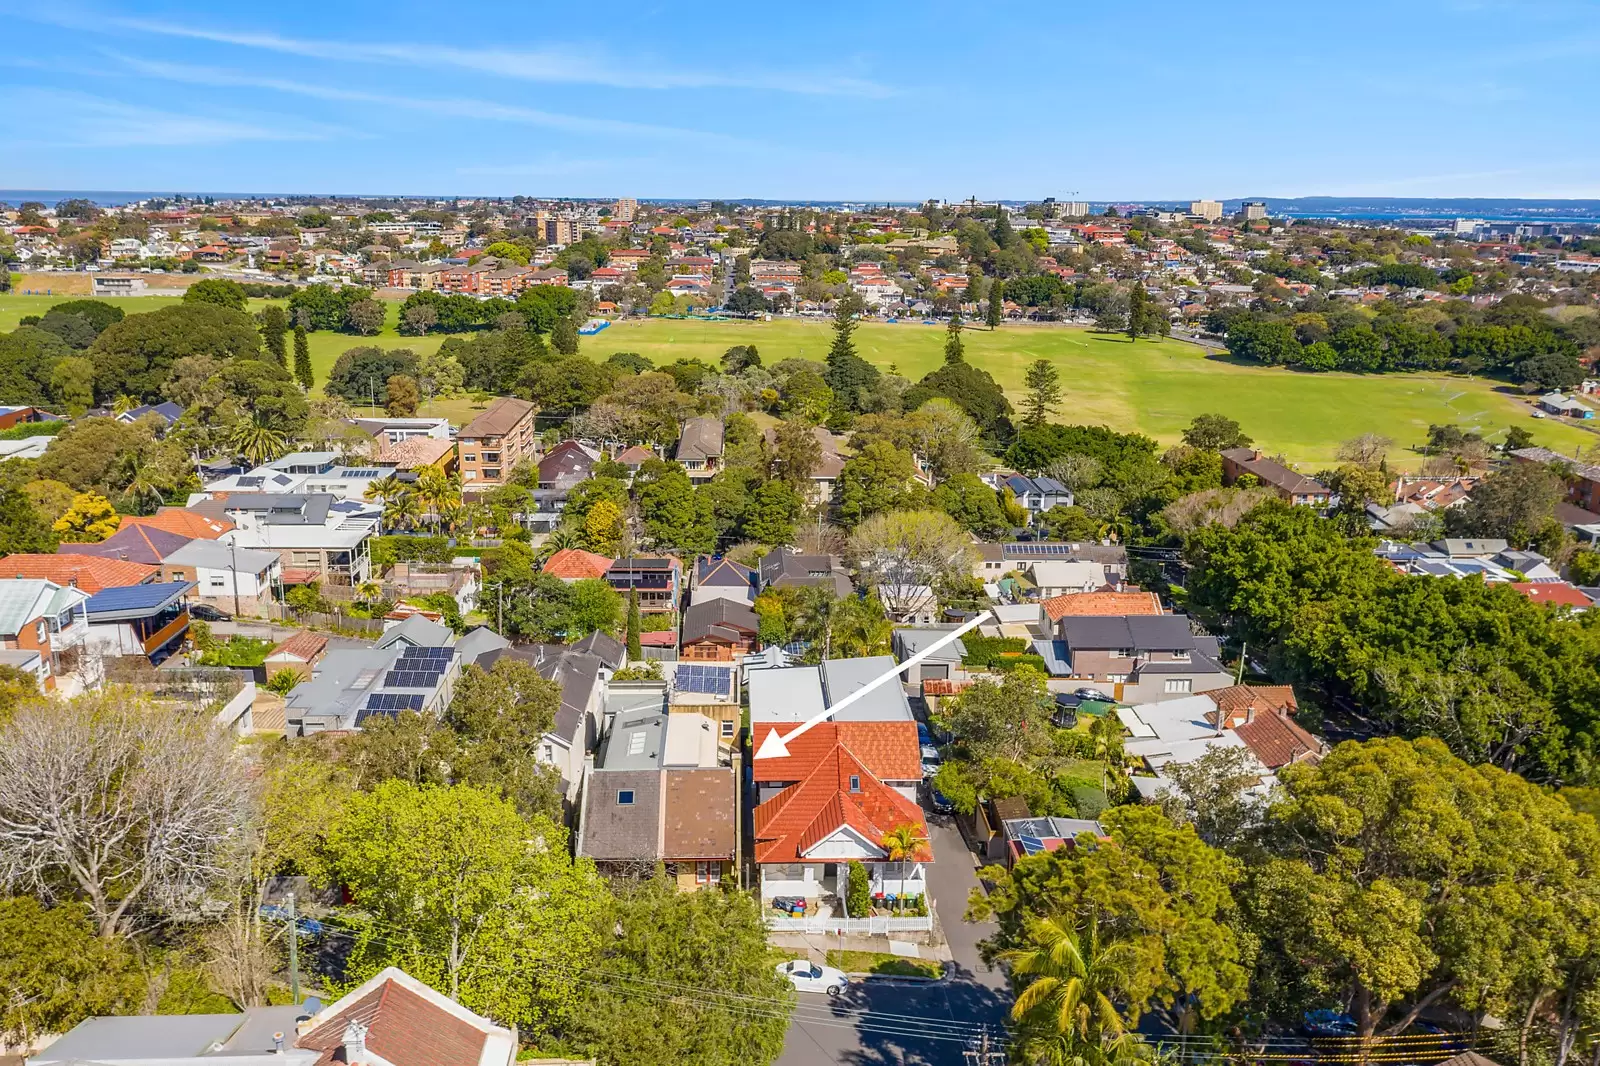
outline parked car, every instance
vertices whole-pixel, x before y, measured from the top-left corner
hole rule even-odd
[[[918,738],[919,746],[925,748],[933,746],[934,742],[933,738],[926,724],[920,721],[916,723],[918,734]]]
[[[776,971],[779,975],[788,979],[797,992],[825,993],[830,996],[839,996],[845,989],[849,981],[844,972],[832,967],[821,966],[802,959],[777,964]]]
[[[232,616],[212,606],[205,604],[193,604],[188,608],[191,618],[209,622],[229,622],[233,620]]]
[[[1356,1035],[1358,1027],[1351,1015],[1326,1009],[1321,1009],[1304,1012],[1301,1028],[1306,1035],[1316,1037],[1339,1037]]]
[[[947,815],[955,813],[953,805],[945,795],[930,785],[928,790],[930,807],[937,814]]]
[[[1072,694],[1082,700],[1087,700],[1106,701],[1109,697],[1104,693],[1097,689],[1086,687],[1081,687]]]

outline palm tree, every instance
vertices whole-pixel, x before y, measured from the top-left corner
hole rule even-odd
[[[141,405],[139,399],[124,393],[114,398],[111,405],[112,414],[119,417]]]
[[[1019,1049],[1024,1061],[1052,1066],[1122,1066],[1148,1057],[1114,1003],[1128,992],[1134,957],[1127,942],[1101,943],[1096,920],[1091,918],[1081,932],[1048,917],[1030,922],[1028,930],[1029,947],[1002,952],[998,958],[1010,965],[1012,980],[1021,986],[1010,1015],[1018,1025]]]
[[[229,435],[229,446],[242,455],[254,466],[260,466],[282,456],[287,449],[285,437],[258,414],[250,419],[236,424]]]
[[[562,550],[581,547],[583,540],[582,531],[571,527],[563,526],[551,531],[540,546],[536,558],[542,561],[557,552]]]
[[[138,451],[129,454],[125,470],[126,482],[123,487],[124,494],[138,507],[152,510],[165,502],[165,493],[170,486],[170,479],[164,478]]]
[[[357,586],[356,593],[361,600],[368,603],[376,602],[382,594],[382,586],[378,581],[368,580]]]
[[[364,498],[370,501],[376,501],[387,504],[390,500],[398,497],[407,491],[407,487],[395,474],[391,473],[382,478],[376,480],[369,483],[364,493]]]
[[[421,507],[415,493],[406,491],[397,495],[386,503],[384,511],[384,523],[392,528],[413,528],[421,515]]]
[[[883,836],[881,843],[887,854],[887,858],[898,865],[898,878],[901,894],[904,889],[904,863],[928,861],[932,857],[929,843],[921,827],[912,823],[903,823],[892,828]]]
[[[420,473],[415,485],[420,504],[427,508],[432,524],[437,525],[441,514],[459,504],[461,496],[459,483],[436,467],[429,467]]]

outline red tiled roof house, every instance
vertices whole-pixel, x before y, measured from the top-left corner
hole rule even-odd
[[[861,861],[867,870],[872,895],[921,896],[926,894],[925,867],[934,857],[927,847],[912,861],[890,861],[884,835],[907,824],[926,842],[928,828],[915,798],[922,771],[914,721],[823,722],[787,744],[787,757],[752,759],[752,774],[761,800],[754,813],[755,859],[760,870],[761,898],[802,897],[810,902],[831,902],[841,915],[848,862]],[[754,725],[753,748],[759,751],[767,733],[775,729],[792,732],[795,724],[762,722]]]

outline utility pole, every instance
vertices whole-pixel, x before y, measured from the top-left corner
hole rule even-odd
[[[287,897],[288,919],[288,963],[292,1001],[296,1006],[301,1002],[297,950],[298,933],[294,894],[290,892]]]
[[[1236,680],[1236,685],[1242,684],[1242,676],[1245,666],[1248,648],[1247,642],[1241,644],[1241,651]]]
[[[235,617],[237,618],[242,614],[239,587],[239,575],[237,553],[236,535],[230,538],[230,554],[232,574],[232,585]]]
[[[963,1056],[971,1066],[998,1066],[1006,1061],[1007,1053],[1003,1048],[995,1046],[991,1043],[990,1030],[986,1024],[980,1037],[974,1039],[968,1048],[963,1051]]]

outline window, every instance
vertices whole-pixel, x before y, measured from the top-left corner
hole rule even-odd
[[[1192,691],[1192,679],[1186,678],[1167,678],[1164,683],[1164,691],[1167,693],[1188,693]]]
[[[720,884],[722,865],[719,861],[696,861],[695,866],[695,879],[697,884]]]
[[[1125,649],[1115,649],[1110,651],[1110,656],[1116,658],[1128,658],[1132,657],[1132,651]]]
[[[476,462],[478,457],[476,453],[467,453],[462,455],[462,460],[465,462]]]
[[[1109,674],[1105,676],[1107,681],[1113,683],[1125,683],[1128,679],[1128,675],[1122,674]]]
[[[213,575],[208,578],[208,587],[216,589],[226,589],[226,580],[221,575]]]
[[[731,720],[723,720],[721,723],[721,735],[725,738],[732,738],[735,734],[735,723]]]
[[[554,761],[554,752],[552,744],[547,743],[543,745],[542,753],[542,757],[545,762],[549,763]]]
[[[857,793],[861,791],[860,779],[858,775],[851,775],[849,779],[849,790],[853,793]]]
[[[1190,661],[1191,656],[1190,651],[1186,650],[1176,650],[1171,653],[1173,661],[1185,662]]]
[[[485,467],[482,472],[484,480],[498,480],[501,475],[501,470],[497,467]]]
[[[44,619],[40,619],[37,623],[36,628],[36,643],[41,646],[45,644],[48,634],[48,624]]]
[[[618,805],[633,805],[635,796],[634,790],[618,790],[617,795],[617,801]]]

